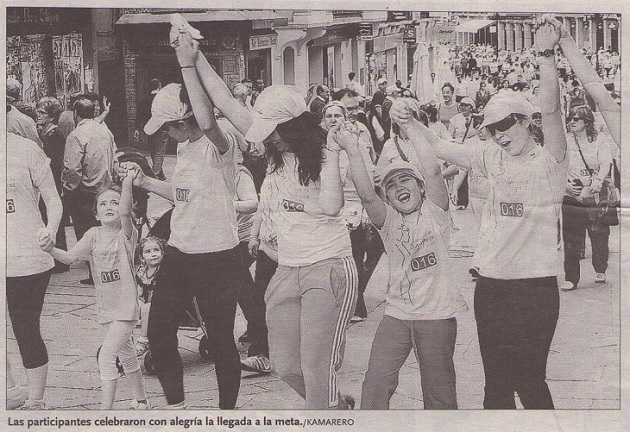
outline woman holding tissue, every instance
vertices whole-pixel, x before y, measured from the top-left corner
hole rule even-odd
[[[213,113],[213,106],[201,85],[195,66],[198,49],[189,32],[194,30],[178,15],[174,15],[170,41],[175,50],[185,85],[170,84],[161,89],[154,98],[151,110],[152,116],[144,127],[145,134],[152,135],[162,128],[178,142],[177,163],[170,183],[146,177],[140,172],[134,180],[134,184],[172,201],[175,205],[171,221],[171,235],[156,280],[149,319],[148,336],[156,373],[163,388],[169,409],[182,409],[186,408],[183,380],[183,366],[178,351],[177,331],[180,317],[196,296],[203,319],[212,331],[212,341],[216,354],[215,365],[219,392],[218,409],[235,409],[240,386],[241,369],[240,358],[233,335],[236,307],[238,280],[235,276],[242,272],[238,249],[237,220],[234,205],[237,143],[235,137],[220,128]],[[127,171],[122,167],[119,174],[124,177]]]
[[[31,410],[43,410],[46,406],[43,399],[48,369],[48,355],[40,330],[40,318],[46,292],[54,263],[52,257],[39,248],[39,241],[48,238],[55,238],[62,212],[62,207],[50,167],[50,161],[39,146],[35,142],[12,133],[7,133],[7,180],[6,184],[7,238],[7,259],[6,298],[9,315],[27,376],[29,397],[20,409]],[[41,195],[47,208],[48,224],[44,226],[38,205]]]

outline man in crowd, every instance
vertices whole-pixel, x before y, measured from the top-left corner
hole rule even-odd
[[[74,105],[74,113],[76,128],[67,136],[65,149],[62,176],[64,203],[72,219],[77,240],[80,240],[89,229],[97,224],[93,209],[94,198],[98,190],[112,184],[112,175],[114,156],[116,149],[113,135],[105,125],[94,121],[95,109],[94,103],[87,99],[79,99]],[[90,278],[80,281],[85,284],[93,283]]]
[[[21,98],[22,86],[20,82],[14,79],[8,78],[6,84],[7,116],[7,132],[14,133],[36,142],[40,147],[44,147],[39,137],[35,121],[30,117],[20,111],[15,105]]]
[[[320,122],[322,119],[322,115],[323,109],[329,101],[329,97],[330,93],[329,88],[325,85],[319,85],[316,90],[317,95],[313,100],[310,105],[309,110],[317,115]]]

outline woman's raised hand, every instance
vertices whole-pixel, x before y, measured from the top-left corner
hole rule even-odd
[[[396,99],[393,103],[390,109],[390,116],[393,122],[397,124],[402,127],[404,127],[410,122],[413,117],[412,114],[411,109],[403,99]]]
[[[356,125],[349,121],[340,124],[334,129],[329,132],[329,137],[332,133],[333,140],[329,140],[327,145],[331,150],[335,151],[334,144],[347,152],[351,151],[358,146],[358,137],[359,131]]]
[[[124,162],[119,165],[118,170],[118,177],[122,180],[120,181],[125,181],[125,178],[130,177],[133,179],[133,185],[137,186],[141,186],[145,179],[146,178],[142,170],[137,163],[133,162]]]
[[[537,21],[537,27],[535,33],[535,44],[540,52],[549,49],[553,50],[559,42],[561,35],[561,29],[558,25],[559,21],[550,18],[546,18],[546,14]]]
[[[187,30],[181,29],[177,38],[172,44],[175,49],[176,54],[180,67],[194,67],[199,50],[199,42],[193,38]]]
[[[555,29],[559,31],[560,35],[560,39],[570,36],[568,29],[558,20],[551,14],[543,14],[536,22],[536,27],[537,27],[545,23],[552,25]]]

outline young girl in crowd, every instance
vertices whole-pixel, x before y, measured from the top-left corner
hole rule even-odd
[[[390,274],[387,292],[385,315],[377,329],[363,386],[361,409],[389,409],[389,401],[397,386],[399,371],[413,347],[420,368],[424,405],[425,409],[457,409],[455,372],[453,360],[457,330],[456,315],[465,311],[467,307],[450,270],[448,249],[450,228],[448,211],[449,199],[438,162],[433,151],[417,128],[419,122],[405,102],[397,99],[389,112],[393,120],[413,143],[417,154],[422,156],[417,164],[396,160],[385,167],[381,180],[381,199],[374,191],[358,148],[358,139],[345,128],[335,133],[336,142],[347,151],[350,162],[351,174],[362,202],[375,227],[379,230],[387,253]]]
[[[98,359],[102,390],[101,409],[112,409],[119,376],[116,364],[117,356],[123,367],[134,398],[131,404],[131,409],[148,409],[149,405],[144,390],[140,368],[133,343],[132,334],[139,316],[139,309],[135,279],[133,275],[133,260],[138,233],[132,222],[132,184],[134,175],[127,175],[122,182],[122,187],[113,186],[97,193],[95,200],[95,213],[102,226],[91,228],[69,252],[54,248],[55,240],[49,235],[40,239],[40,247],[59,261],[69,265],[80,260],[89,260],[94,275],[97,297],[98,318],[106,333]]]
[[[148,236],[143,239],[138,246],[138,260],[141,262],[136,270],[136,278],[138,285],[138,296],[141,303],[140,310],[141,329],[140,334],[136,339],[136,355],[140,358],[148,349],[148,322],[151,302],[155,285],[155,280],[159,270],[164,254],[165,242],[158,237]]]

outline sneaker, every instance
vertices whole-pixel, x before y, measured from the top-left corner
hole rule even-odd
[[[149,404],[148,400],[141,401],[135,400],[137,399],[132,399],[130,403],[130,409],[135,410],[147,410],[151,409],[151,405]]]
[[[606,281],[606,277],[605,273],[596,273],[595,279],[595,283],[605,283]]]
[[[258,355],[256,356],[251,356],[241,361],[241,368],[243,371],[263,373],[271,373],[272,369],[270,360],[266,357],[262,355]]]
[[[251,342],[251,338],[248,333],[247,331],[241,335],[238,340],[238,342],[243,343],[247,343]]]
[[[16,410],[45,410],[47,409],[45,404],[43,400],[36,400],[28,399]]]
[[[577,284],[575,284],[569,281],[566,281],[561,284],[560,285],[560,289],[563,291],[571,291],[576,289],[577,288]]]
[[[164,406],[157,408],[157,407],[154,409],[171,410],[186,410],[187,408],[185,401],[175,404],[172,404]]]
[[[344,409],[353,410],[355,407],[356,402],[354,397],[350,395],[341,395],[339,400],[338,409]]]
[[[136,354],[137,357],[141,357],[143,355],[148,351],[149,347],[148,340],[147,342],[143,341],[138,341],[135,346]]]
[[[350,323],[359,323],[365,321],[366,318],[364,317],[362,317],[355,315],[350,319]]]
[[[6,394],[6,406],[8,410],[12,410],[19,409],[19,407],[23,406],[25,402],[28,398],[28,392],[26,388],[22,386],[16,385],[15,386],[7,389]]]
[[[478,273],[479,268],[477,267],[472,267],[469,269],[469,273],[474,281],[478,280],[479,276],[479,271]]]

